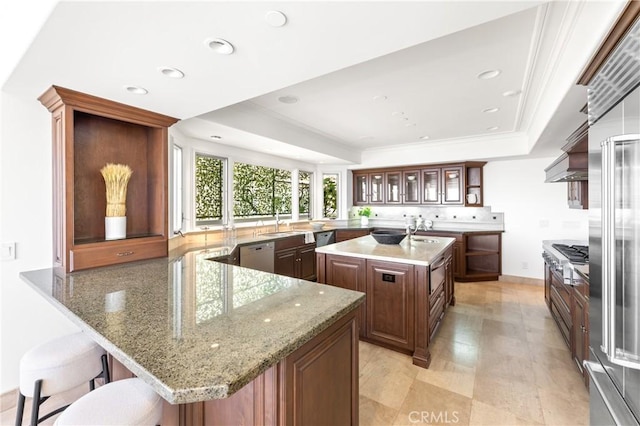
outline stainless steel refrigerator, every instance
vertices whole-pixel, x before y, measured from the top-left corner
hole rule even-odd
[[[590,419],[592,425],[640,425],[640,91],[637,80],[630,90],[626,96],[616,99],[612,93],[604,93],[616,85],[611,82],[613,74],[608,73],[608,80],[589,87],[589,110],[591,125],[589,132],[589,263],[590,292],[589,305],[590,329],[590,360],[584,362],[590,377]],[[632,77],[640,80],[640,73],[634,68]],[[640,52],[637,42],[632,49],[637,56]]]

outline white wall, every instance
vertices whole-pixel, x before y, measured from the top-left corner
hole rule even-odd
[[[588,210],[569,209],[567,203],[567,183],[544,183],[545,176],[544,169],[556,159],[554,158],[501,161],[489,162],[484,168],[485,205],[490,205],[493,211],[504,213],[505,231],[503,235],[503,260],[502,270],[503,274],[535,278],[543,278],[543,264],[541,256],[542,240],[553,239],[569,239],[588,240]]]
[[[19,360],[23,353],[31,347],[53,337],[77,330],[75,326],[19,278],[21,271],[52,267],[52,244],[51,129],[51,115],[36,99],[26,101],[3,92],[1,96],[0,159],[0,242],[16,241],[16,260],[0,261],[0,393],[17,388]]]

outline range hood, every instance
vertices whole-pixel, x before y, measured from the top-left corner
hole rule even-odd
[[[588,180],[588,124],[586,121],[567,138],[567,143],[561,148],[565,152],[549,166],[545,170],[546,175],[545,182],[566,182],[584,180]]]
[[[588,180],[588,152],[583,152],[569,153],[565,152],[549,166],[545,169],[546,177],[545,182],[566,182],[578,180]]]

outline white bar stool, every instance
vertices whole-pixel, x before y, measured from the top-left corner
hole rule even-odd
[[[162,398],[148,385],[138,378],[131,378],[115,381],[100,387],[76,400],[57,418],[53,426],[115,426],[130,425],[143,426],[147,425],[154,426],[160,423],[162,415]]]
[[[20,360],[20,383],[18,403],[16,415],[16,426],[22,425],[25,400],[27,396],[33,398],[30,426],[34,426],[46,419],[64,410],[68,405],[59,408],[39,418],[40,405],[52,395],[64,392],[77,387],[84,383],[89,382],[90,390],[95,388],[94,378],[103,377],[106,384],[110,381],[106,354],[105,350],[82,332],[78,332],[49,341],[30,349]]]

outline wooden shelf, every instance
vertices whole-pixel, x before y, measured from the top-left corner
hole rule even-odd
[[[60,87],[53,86],[38,99],[52,114],[53,129],[54,263],[69,272],[76,270],[167,255],[168,227],[168,126],[172,125],[177,119]],[[127,223],[126,240],[105,241],[106,189],[100,170],[108,163],[127,164],[133,172],[127,188],[126,209]]]

